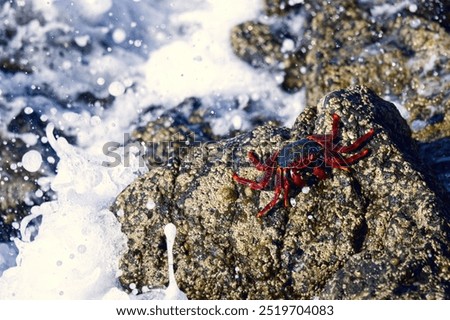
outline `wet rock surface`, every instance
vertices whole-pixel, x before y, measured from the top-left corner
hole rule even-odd
[[[263,114],[256,111],[261,107],[259,99],[242,99],[231,97],[218,98],[214,100],[202,99],[190,97],[171,109],[161,112],[161,106],[151,106],[143,112],[140,122],[145,124],[136,128],[128,141],[128,145],[133,145],[140,149],[144,159],[149,167],[156,167],[169,164],[178,168],[180,162],[189,154],[190,149],[204,146],[221,139],[225,131],[228,137],[232,137],[245,131],[244,128],[269,123],[274,125],[280,122],[269,120],[275,117],[271,113]],[[145,121],[147,115],[155,120]],[[218,118],[222,125],[214,123]],[[227,119],[222,122],[221,117]],[[213,132],[214,125],[217,132]],[[160,115],[155,117],[155,113]]]
[[[231,31],[231,43],[236,54],[252,66],[270,70],[277,79],[281,77],[280,86],[288,92],[294,92],[306,87],[308,105],[316,105],[321,97],[331,91],[358,84],[369,86],[378,94],[395,103],[401,110],[413,131],[413,136],[422,141],[428,141],[449,136],[450,90],[448,78],[450,74],[450,44],[448,4],[442,1],[369,1],[344,0],[336,1],[302,1],[266,0],[265,10],[268,17],[262,21],[248,21],[238,25]]]
[[[46,122],[40,119],[40,114],[36,112],[30,113],[24,109],[20,113],[13,117],[7,126],[7,136],[0,135],[0,191],[0,242],[8,242],[17,237],[21,237],[18,227],[21,220],[30,213],[30,208],[43,202],[51,200],[54,195],[48,183],[42,180],[40,186],[38,182],[40,178],[51,176],[54,172],[58,158],[53,150],[49,147],[47,142],[39,138],[45,135],[45,130]],[[38,150],[43,159],[42,163],[38,170],[34,172],[27,171],[24,167],[22,161],[25,154],[31,150]],[[31,223],[39,224],[39,219]],[[57,130],[57,134],[62,134],[60,130]]]
[[[133,282],[138,286],[167,284],[163,227],[168,221],[177,224],[180,236],[176,243],[177,277],[183,290],[192,298],[448,298],[448,214],[441,203],[450,203],[450,168],[449,7],[447,2],[435,0],[315,1],[267,0],[265,6],[266,16],[239,24],[231,32],[230,43],[236,55],[253,67],[270,71],[284,91],[293,93],[306,88],[307,104],[313,107],[329,91],[357,84],[368,85],[384,98],[395,103],[411,129],[403,122],[394,108],[364,89],[331,94],[316,108],[308,107],[292,129],[279,128],[273,119],[280,120],[278,113],[264,109],[265,96],[218,97],[211,105],[192,97],[135,132],[130,142],[157,143],[146,159],[152,170],[125,190],[118,198],[114,207],[129,238],[130,250],[122,260],[124,287]],[[87,104],[92,115],[110,107],[115,99],[94,77],[72,93],[37,77],[2,93],[7,105],[0,105],[2,111],[25,96],[29,106],[39,106],[31,116],[23,110],[4,128],[9,136],[0,136],[0,245],[20,235],[16,227],[32,206],[53,198],[51,190],[36,183],[40,177],[52,174],[54,167],[48,163],[37,173],[26,172],[20,165],[21,158],[30,148],[40,150],[44,158],[56,156],[40,138],[45,136],[40,116],[53,106],[79,113]],[[373,153],[353,166],[350,173],[334,170],[332,178],[311,185],[310,193],[297,192],[292,195],[294,206],[286,209],[280,204],[263,219],[255,219],[256,213],[273,198],[273,191],[253,191],[231,180],[232,171],[255,180],[261,174],[248,164],[246,153],[253,148],[264,159],[293,140],[311,133],[329,132],[332,111],[342,115],[342,140],[348,144],[372,126],[380,130],[368,144]],[[59,27],[40,38],[38,26],[48,24],[41,14],[34,14],[29,5],[11,4],[12,11],[6,4],[0,13],[5,23],[0,33],[0,71],[6,76],[21,79],[53,71],[58,73],[68,60],[80,74],[87,74],[92,66],[84,58],[87,53],[112,41],[109,36],[98,42],[76,43],[78,29],[69,30]],[[226,125],[215,133],[210,130],[215,117],[227,119]],[[149,113],[158,114],[169,106],[155,106]],[[218,141],[220,136],[230,132],[233,139]],[[29,145],[30,133],[38,138],[36,144]],[[48,52],[43,60],[35,52]],[[249,133],[239,134],[261,124]]]
[[[94,81],[85,85],[81,92],[72,96],[61,86],[53,82],[60,76],[70,83],[68,72],[61,66],[77,64],[78,73],[87,73],[89,69],[83,56],[84,52],[73,40],[78,33],[46,19],[44,14],[35,8],[31,2],[0,1],[0,73],[2,84],[0,93],[0,242],[8,242],[21,237],[17,227],[21,220],[30,213],[30,207],[52,199],[55,193],[50,189],[49,181],[40,186],[37,180],[54,175],[58,157],[45,140],[45,127],[52,119],[54,112],[62,111],[81,112],[83,106],[109,107],[113,98],[99,91]],[[41,168],[36,172],[29,172],[21,166],[22,156],[31,150],[37,150],[41,155],[43,160]],[[56,136],[65,136],[70,143],[75,144],[75,131],[68,126],[57,124]],[[38,226],[40,217],[29,224]],[[42,28],[47,28],[44,32]]]
[[[39,188],[35,180],[42,176],[39,172],[28,173],[22,166],[18,165],[21,161],[22,156],[28,149],[23,141],[19,139],[3,139],[0,135],[0,140],[2,143],[2,147],[0,151],[0,175],[1,179],[0,184],[1,188],[0,199],[0,242],[8,242],[15,237],[20,237],[18,226],[23,217],[29,214],[29,209],[33,204],[43,202],[43,197],[48,199],[43,192],[36,197],[36,192]],[[13,226],[14,222],[18,225]]]
[[[443,187],[447,192],[444,196],[446,203],[450,203],[450,137],[438,139],[431,142],[419,144],[419,153],[423,161],[427,166],[428,172],[436,177],[436,181],[441,183]]]
[[[205,111],[201,109],[201,103],[200,99],[188,98],[175,108],[165,112],[158,117],[155,121],[149,121],[145,126],[141,126],[134,130],[131,139],[131,143],[137,143],[142,146],[145,146],[144,158],[149,167],[168,165],[178,165],[179,161],[185,157],[191,147],[203,143],[217,139],[217,138],[212,132],[211,128],[204,118]],[[144,113],[150,113],[154,110],[150,109]]]
[[[24,181],[23,176],[28,176],[22,168],[16,168],[14,164],[21,161],[14,152],[18,144],[23,145],[23,141],[10,141],[4,140],[0,135],[0,141],[3,141],[0,153],[0,159],[2,163],[0,170],[1,177],[0,212],[0,242],[7,242],[18,235],[17,229],[12,227],[14,222],[18,223],[28,212],[23,208],[27,205],[24,203],[30,194],[34,193],[37,189],[34,182],[28,179]]]
[[[171,222],[176,225],[178,233],[174,249],[176,278],[180,287],[190,299],[289,299],[308,298],[347,299],[433,299],[450,297],[449,254],[449,214],[440,197],[441,190],[430,181],[429,174],[418,157],[418,147],[411,137],[411,131],[393,104],[386,102],[363,86],[329,93],[316,107],[309,107],[298,118],[292,129],[266,125],[235,137],[191,149],[178,166],[156,167],[130,185],[118,196],[112,209],[116,214],[128,239],[128,251],[120,262],[123,273],[119,280],[126,289],[133,283],[137,287],[166,285],[168,281],[165,241],[163,233],[164,225]],[[353,165],[349,172],[333,168],[331,178],[312,183],[308,194],[297,190],[292,195],[292,207],[284,208],[281,202],[261,220],[255,214],[273,198],[273,189],[256,191],[232,181],[233,172],[250,179],[256,179],[262,174],[247,162],[246,152],[254,150],[263,160],[290,142],[314,133],[319,134],[330,132],[333,112],[341,116],[340,136],[342,144],[347,145],[373,127],[377,134],[364,146],[370,149],[370,154]]]

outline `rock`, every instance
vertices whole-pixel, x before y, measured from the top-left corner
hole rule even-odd
[[[284,59],[282,51],[282,43],[279,38],[277,40],[272,32],[270,26],[256,22],[246,22],[233,27],[231,34],[231,42],[234,52],[241,58],[254,67],[267,67],[276,68]]]
[[[127,289],[132,282],[140,289],[144,286],[159,286],[168,284],[166,250],[163,229],[167,223],[175,223],[178,233],[174,249],[176,278],[181,290],[191,299],[389,299],[450,298],[449,254],[447,248],[449,237],[449,213],[439,197],[440,190],[430,182],[426,171],[417,156],[417,145],[411,138],[411,131],[393,104],[386,102],[363,86],[329,93],[316,107],[307,108],[298,118],[292,129],[263,125],[247,133],[192,149],[177,167],[156,167],[135,181],[119,195],[111,209],[116,213],[128,240],[128,251],[120,261],[122,285]],[[376,134],[367,144],[370,154],[353,165],[349,172],[333,169],[331,178],[311,184],[308,194],[298,190],[292,195],[294,207],[284,208],[281,202],[262,219],[256,218],[256,213],[273,198],[273,191],[256,191],[235,183],[232,179],[233,172],[250,179],[255,179],[262,174],[247,162],[246,153],[251,149],[264,159],[287,144],[313,133],[329,133],[332,112],[341,115],[341,138],[344,146],[374,127]]]
[[[30,205],[38,201],[38,197],[35,196],[35,192],[38,188],[37,184],[35,180],[42,175],[38,172],[29,173],[22,167],[18,165],[26,149],[25,143],[19,139],[4,139],[0,134],[0,142],[2,146],[0,150],[0,184],[1,188],[0,199],[0,242],[9,242],[12,238],[20,236],[17,228],[13,228],[13,223],[19,223],[29,212]]]
[[[436,177],[437,181],[441,182],[447,192],[444,196],[446,203],[450,203],[450,137],[447,137],[430,142],[424,143],[419,144],[420,155],[424,163],[427,164],[427,170]]]
[[[353,0],[325,1],[300,1],[266,0],[265,12],[272,17],[261,22],[249,21],[236,26],[232,32],[231,40],[235,54],[255,67],[264,67],[272,72],[277,79],[283,76],[280,87],[288,92],[295,92],[305,87],[308,105],[315,105],[327,92],[354,85],[368,85],[377,93],[391,100],[402,110],[402,114],[413,130],[413,137],[422,141],[428,141],[448,137],[450,129],[450,81],[442,81],[450,76],[450,44],[448,3],[440,1],[419,1],[408,3],[399,0],[366,2]],[[294,45],[290,51],[282,51],[282,42],[287,39]]]
[[[245,127],[252,127],[269,122],[275,125],[275,121],[267,120],[276,117],[268,111],[263,114],[259,111],[265,107],[260,103],[265,103],[263,99],[250,97],[243,95],[238,97],[219,97],[200,99],[192,97],[186,99],[173,108],[163,111],[161,106],[150,106],[143,113],[139,122],[144,124],[134,130],[128,142],[129,147],[132,143],[142,151],[148,167],[156,167],[168,164],[178,166],[180,161],[185,158],[191,148],[213,142],[224,136],[231,137],[241,133]],[[146,117],[154,120],[145,122]],[[155,113],[158,115],[155,120]]]
[[[185,157],[191,147],[203,143],[217,139],[213,133],[209,125],[204,118],[204,112],[206,111],[201,109],[201,100],[193,98],[188,98],[176,107],[165,112],[154,121],[150,121],[144,126],[138,127],[133,133],[131,143],[138,143],[146,146],[147,150],[143,156],[149,167],[161,166],[169,164],[173,165],[177,165],[179,161]],[[153,107],[145,112],[154,112]]]
[[[0,135],[0,184],[1,188],[0,199],[0,242],[8,242],[17,237],[21,237],[17,228],[13,227],[13,223],[19,223],[23,218],[29,214],[31,207],[53,199],[54,193],[48,184],[39,185],[38,180],[43,177],[47,177],[53,175],[56,169],[56,165],[58,158],[56,154],[40,137],[45,137],[45,131],[46,121],[42,121],[40,111],[36,111],[30,112],[24,108],[16,115],[11,120],[7,126],[7,136]],[[31,150],[36,151],[41,155],[42,159],[52,159],[49,161],[43,161],[38,171],[29,172],[22,162],[23,156]],[[62,135],[61,131],[57,129],[57,135]]]

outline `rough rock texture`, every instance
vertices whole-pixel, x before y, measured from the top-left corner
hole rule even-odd
[[[238,98],[228,98],[209,101],[191,97],[186,99],[175,107],[160,113],[161,106],[150,106],[143,113],[139,123],[146,123],[134,130],[128,142],[135,145],[143,151],[143,156],[149,167],[156,167],[168,164],[172,166],[178,167],[180,163],[189,153],[190,149],[211,143],[220,139],[223,132],[227,132],[227,137],[232,137],[243,132],[243,128],[247,126],[256,126],[263,123],[275,125],[280,123],[272,120],[275,116],[270,112],[260,113],[262,106],[256,101],[250,98],[240,102]],[[225,126],[217,134],[213,132],[212,127],[216,118],[216,114],[218,119],[224,119],[218,127]],[[234,116],[239,119],[237,128]],[[145,120],[149,117],[154,121]]]
[[[413,136],[422,141],[428,141],[449,136],[450,128],[450,65],[449,3],[441,1],[412,1],[408,3],[398,0],[375,2],[366,2],[354,0],[322,1],[304,1],[266,0],[266,13],[271,17],[263,21],[248,21],[238,25],[231,31],[231,43],[236,54],[254,67],[263,67],[273,71],[275,77],[284,76],[280,87],[289,92],[294,92],[306,86],[308,105],[315,105],[324,94],[352,85],[364,84],[370,87],[378,94],[384,96],[406,110],[404,114],[413,130]]]
[[[120,279],[126,289],[132,282],[138,287],[167,285],[167,262],[163,226],[171,221],[178,227],[178,233],[175,245],[176,277],[180,287],[190,299],[292,299],[317,297],[331,299],[389,299],[450,298],[449,215],[438,196],[440,189],[430,183],[417,156],[417,146],[411,138],[409,128],[394,106],[362,86],[330,93],[314,108],[309,108],[299,116],[292,130],[266,125],[230,139],[192,149],[180,163],[179,168],[169,167],[154,168],[134,182],[119,195],[113,207],[129,240],[129,249],[120,262],[123,273]],[[298,191],[293,197],[294,207],[284,208],[279,204],[262,219],[255,218],[256,213],[273,198],[273,190],[255,191],[234,182],[231,177],[234,170],[248,178],[256,178],[261,174],[246,160],[246,152],[253,150],[264,159],[277,149],[308,134],[329,132],[332,112],[342,116],[341,137],[343,144],[349,144],[372,127],[378,132],[367,144],[372,154],[353,165],[350,172],[334,169],[331,178],[313,184],[308,194]]]
[[[180,160],[184,158],[192,146],[217,139],[217,138],[212,132],[208,123],[204,121],[204,110],[200,109],[201,104],[200,100],[193,98],[188,98],[175,108],[165,112],[154,121],[148,122],[145,126],[137,128],[133,133],[131,141],[132,143],[136,142],[147,147],[144,157],[149,167],[160,166],[169,164],[177,166]],[[146,111],[152,113],[151,109]]]

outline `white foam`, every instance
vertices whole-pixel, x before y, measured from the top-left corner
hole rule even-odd
[[[76,44],[80,47],[84,47],[88,44],[90,39],[89,35],[81,35],[83,36],[78,36],[74,39]]]
[[[413,13],[417,12],[418,8],[417,4],[410,4],[408,8],[411,13]]]
[[[3,271],[14,266],[15,266],[15,260],[16,254],[17,254],[12,245],[5,243],[0,243],[0,276],[2,275]]]
[[[111,95],[116,97],[122,95],[125,91],[125,87],[122,82],[118,81],[114,81],[109,85],[108,90]]]
[[[21,134],[20,137],[26,144],[30,146],[34,146],[37,143],[39,136],[36,135],[32,133],[23,133],[25,134]]]
[[[388,15],[392,15],[406,8],[410,8],[409,9],[412,13],[411,8],[414,9],[414,4],[411,4],[410,0],[406,0],[404,1],[392,4],[387,4],[377,5],[370,9],[370,11],[373,16]]]
[[[130,157],[130,167],[105,167],[101,165],[102,160],[89,156],[71,145],[63,138],[54,138],[52,123],[47,128],[47,137],[50,144],[56,151],[60,160],[58,164],[58,173],[51,183],[51,188],[58,192],[58,199],[32,208],[31,214],[22,221],[20,228],[22,240],[16,239],[15,243],[19,250],[16,267],[6,270],[0,280],[0,298],[35,299],[79,299],[100,298],[117,285],[118,260],[126,247],[126,237],[122,234],[119,223],[112,212],[108,209],[117,194],[146,168],[141,168],[136,158]],[[27,227],[29,222],[42,215],[42,222],[39,228],[39,233],[32,242]]]
[[[292,39],[286,38],[288,39],[283,40],[281,50],[283,53],[288,52],[292,52],[295,48],[295,43]]]
[[[75,6],[78,10],[78,13],[87,19],[91,20],[98,20],[111,9],[112,5],[112,0],[79,0],[74,2]]]
[[[261,2],[257,0],[241,1],[237,0],[229,1],[218,1],[210,0],[196,10],[184,13],[176,17],[179,24],[193,24],[197,26],[192,33],[185,37],[169,43],[150,55],[149,59],[145,66],[146,84],[154,100],[163,103],[177,104],[189,96],[203,97],[213,95],[237,95],[244,92],[248,95],[270,93],[274,99],[277,95],[281,100],[286,95],[278,89],[276,81],[270,74],[255,70],[246,63],[238,59],[233,52],[230,44],[229,33],[232,27],[239,23],[252,18],[258,15]]]
[[[152,200],[151,199],[147,201],[146,206],[147,209],[150,210],[154,209],[156,207],[156,203]]]

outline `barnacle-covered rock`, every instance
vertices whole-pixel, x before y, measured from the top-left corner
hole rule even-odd
[[[245,22],[234,27],[231,33],[231,42],[235,54],[250,64],[254,67],[267,67],[276,68],[279,63],[284,60],[283,54],[281,49],[282,45],[281,39],[277,39],[271,30],[270,26],[268,25],[256,22]]]
[[[329,93],[315,108],[307,108],[298,118],[292,129],[266,125],[232,138],[192,148],[177,167],[160,167],[152,169],[129,186],[118,196],[112,208],[118,215],[123,231],[128,237],[128,251],[119,262],[123,272],[119,280],[127,288],[133,282],[139,291],[144,286],[167,285],[167,264],[163,227],[170,221],[177,226],[178,234],[174,249],[176,276],[180,288],[190,299],[279,299],[318,298],[337,299],[388,299],[450,298],[449,255],[447,248],[449,237],[449,213],[442,203],[441,192],[428,178],[428,172],[417,157],[417,146],[411,138],[410,129],[393,104],[386,102],[364,86]],[[246,153],[252,149],[264,159],[285,145],[309,134],[330,132],[331,113],[340,114],[342,123],[341,134],[342,144],[348,144],[372,127],[378,132],[366,144],[372,153],[352,166],[350,172],[334,169],[331,177],[312,185],[308,194],[297,190],[290,208],[284,208],[281,203],[260,220],[255,214],[273,198],[273,191],[255,191],[234,182],[231,175],[234,171],[253,180],[262,174],[247,162]]]
[[[271,18],[259,22],[249,21],[236,26],[232,31],[232,44],[238,57],[256,67],[265,67],[271,70],[282,88],[288,92],[295,92],[305,87],[308,105],[315,105],[323,95],[331,91],[350,86],[363,85],[369,86],[378,94],[394,102],[401,110],[413,131],[413,137],[422,141],[428,141],[448,137],[450,128],[450,82],[445,80],[450,76],[450,43],[449,4],[442,1],[418,1],[406,2],[399,0],[365,2],[353,0],[325,1],[300,1],[266,0],[265,11]]]
[[[161,166],[169,164],[173,165],[177,165],[179,160],[185,157],[191,147],[203,143],[217,139],[212,132],[211,128],[204,118],[203,114],[205,110],[200,109],[201,103],[200,99],[188,98],[175,108],[168,111],[159,116],[156,120],[148,122],[145,126],[138,127],[133,133],[131,139],[131,143],[138,143],[146,147],[146,151],[143,156],[149,167]],[[153,112],[152,107],[143,114]]]
[[[125,141],[128,142],[128,147],[134,145],[141,151],[144,159],[149,167],[156,167],[166,165],[177,166],[189,153],[190,149],[209,144],[219,139],[226,134],[228,138],[243,132],[245,127],[252,127],[269,122],[275,124],[275,121],[267,120],[275,118],[271,112],[260,113],[259,109],[264,108],[261,103],[266,103],[259,97],[225,97],[218,96],[211,99],[201,99],[193,97],[187,98],[174,107],[163,112],[161,106],[154,105],[150,106],[143,111],[139,122],[140,124]],[[149,122],[148,118],[153,119]]]

